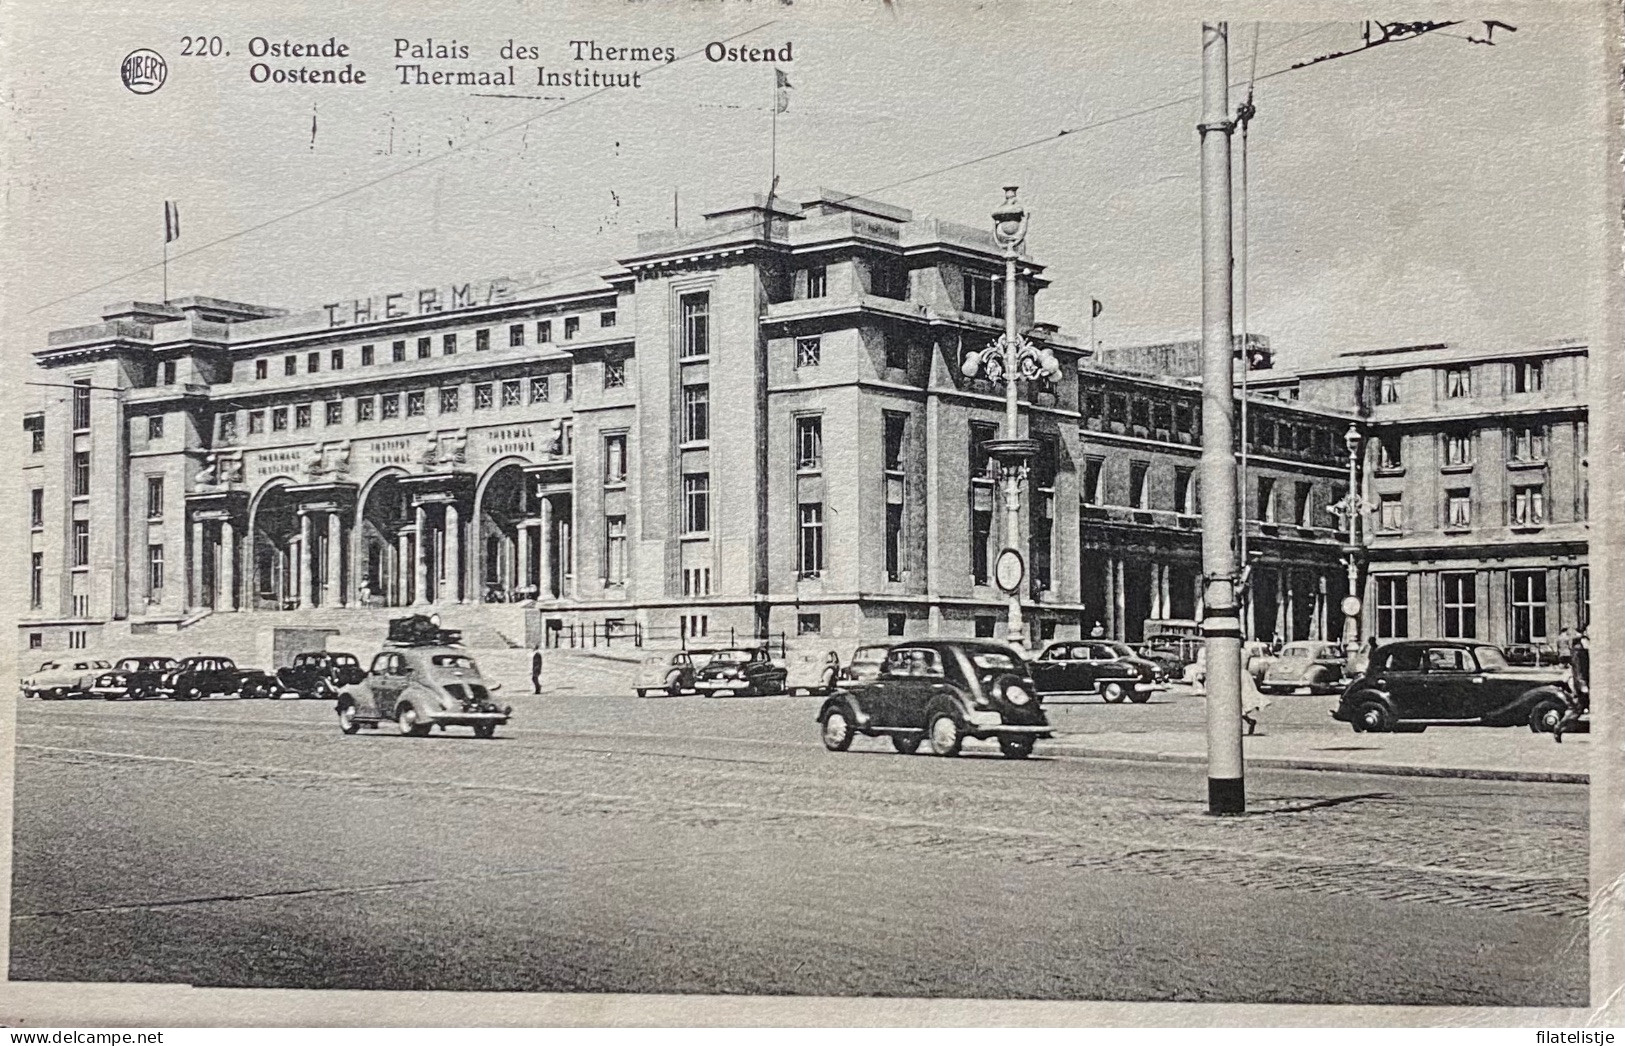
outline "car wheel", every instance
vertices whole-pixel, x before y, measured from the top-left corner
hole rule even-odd
[[[184,699],[190,701],[198,701],[202,699],[203,695],[202,690],[196,687],[192,687],[185,691],[185,695]]]
[[[1147,702],[1151,695],[1150,691],[1146,691],[1136,690],[1128,695],[1129,700],[1134,703],[1138,703],[1142,704]]]
[[[481,739],[490,739],[495,736],[496,728],[496,723],[478,723],[473,726],[474,737]]]
[[[890,739],[895,750],[901,754],[912,755],[917,752],[922,741],[922,737],[914,734],[893,734]]]
[[[1386,706],[1379,701],[1369,700],[1362,703],[1357,707],[1353,723],[1355,731],[1379,733],[1391,731],[1394,727],[1394,718]]]
[[[1121,703],[1126,696],[1123,684],[1116,681],[1109,681],[1101,685],[1101,692],[1105,701],[1109,703]]]
[[[680,696],[682,690],[680,677],[674,674],[667,679],[667,684],[665,690],[666,695],[670,697],[675,697]]]
[[[419,737],[426,736],[430,730],[430,724],[421,722],[415,708],[409,703],[403,702],[397,709],[396,717],[398,730],[401,735]]]
[[[959,753],[963,739],[963,732],[951,714],[939,711],[929,722],[928,731],[930,746],[934,754],[945,757],[955,756]]]
[[[360,724],[356,721],[356,707],[353,702],[345,702],[338,709],[339,724],[342,732],[347,735],[357,733]]]
[[[827,750],[834,752],[840,752],[848,749],[854,736],[854,731],[848,710],[843,706],[837,706],[829,710],[824,719],[821,732],[822,741]]]
[[[1551,698],[1540,700],[1531,710],[1528,721],[1530,731],[1538,733],[1552,733],[1565,712],[1565,706],[1558,700]]]
[[[1025,759],[1032,753],[1034,746],[1034,739],[1027,737],[1004,737],[999,739],[999,746],[1004,757],[1008,759]]]

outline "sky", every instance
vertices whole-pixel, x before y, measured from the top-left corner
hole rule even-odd
[[[307,5],[225,0],[207,7],[156,2],[137,12],[63,3],[18,20],[0,55],[7,113],[4,219],[11,260],[0,277],[7,357],[22,360],[54,329],[94,322],[107,302],[160,297],[164,200],[178,201],[183,227],[169,271],[171,297],[194,293],[298,309],[372,293],[541,270],[560,279],[603,270],[630,251],[637,231],[670,227],[674,198],[685,225],[709,206],[769,187],[774,66],[706,61],[707,42],[791,48],[789,110],[778,117],[777,170],[786,191],[820,186],[878,197],[923,214],[986,227],[1003,185],[1015,183],[1032,215],[1029,248],[1055,283],[1040,299],[1039,317],[1087,340],[1090,300],[1104,303],[1096,334],[1105,346],[1196,337],[1200,323],[1199,22],[1188,16],[1154,19],[1118,6],[891,2],[537,3],[474,0],[437,17],[350,4],[341,17]],[[1606,83],[1596,29],[1553,6],[1496,9],[1519,30],[1478,46],[1479,23],[1270,77],[1297,62],[1359,44],[1359,22],[1231,22],[1233,104],[1256,69],[1249,151],[1249,327],[1272,338],[1279,367],[1313,366],[1347,350],[1441,341],[1500,348],[1599,335],[1606,157],[1598,114]],[[506,70],[498,49],[509,40],[538,48],[513,89],[397,86],[395,39],[467,44],[472,56],[432,68]],[[247,50],[256,33],[274,41],[339,39],[351,56],[267,62],[367,69],[364,87],[253,84]],[[599,91],[535,87],[535,66],[642,72],[642,88]],[[569,42],[673,47],[682,60],[664,65],[574,62]],[[170,77],[153,95],[129,93],[116,74],[124,54],[143,46],[165,55]],[[229,58],[181,57],[182,36],[219,34]],[[1071,128],[1061,139],[968,162]],[[73,47],[61,46],[61,25],[74,26]]]

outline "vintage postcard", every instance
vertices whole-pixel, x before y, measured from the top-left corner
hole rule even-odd
[[[3,1023],[76,1025],[885,1024],[1481,1024],[1572,1028],[1621,1023],[1620,438],[1619,9],[1600,2],[1429,6],[1423,21],[1378,5],[1189,5],[475,0],[457,5],[0,3],[4,127],[7,579],[15,645]]]

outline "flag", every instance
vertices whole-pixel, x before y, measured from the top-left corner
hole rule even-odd
[[[165,225],[165,244],[178,240],[180,234],[180,222],[178,212],[178,205],[172,201],[165,201],[164,209]]]
[[[793,88],[785,74],[781,69],[775,68],[777,93],[776,94],[776,113],[787,112],[789,105],[787,90]]]
[[[1103,304],[1098,300],[1092,300],[1092,307],[1091,318],[1097,318],[1103,313]]]

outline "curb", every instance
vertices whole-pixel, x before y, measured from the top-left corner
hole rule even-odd
[[[1429,766],[1409,764],[1342,762],[1319,759],[1280,757],[1244,757],[1244,766],[1265,769],[1299,770],[1383,775],[1589,785],[1589,773],[1558,771],[1529,771],[1463,767]],[[1096,748],[1063,742],[1046,747],[1059,754],[1080,758],[1141,762],[1161,762],[1191,764],[1207,763],[1207,756],[1182,752],[1157,752]]]

